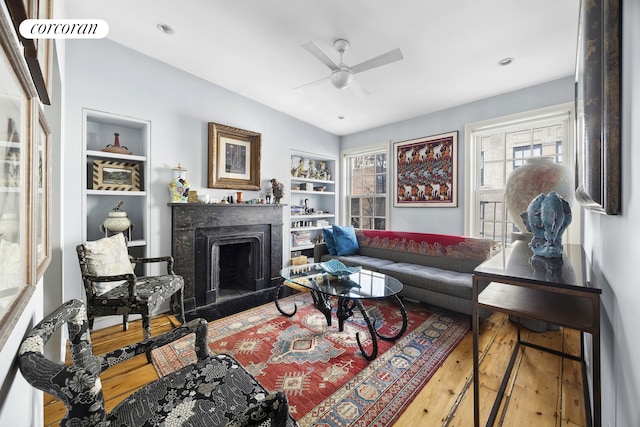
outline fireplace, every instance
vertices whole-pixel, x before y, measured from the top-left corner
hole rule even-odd
[[[185,279],[185,310],[192,313],[192,317],[200,316],[210,319],[230,314],[273,300],[273,290],[282,265],[282,207],[277,205],[255,205],[171,204],[172,210],[172,253],[175,261],[174,270]]]

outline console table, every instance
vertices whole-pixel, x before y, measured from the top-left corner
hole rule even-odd
[[[601,289],[593,288],[587,277],[587,265],[584,252],[580,245],[564,245],[565,252],[562,259],[551,259],[534,256],[526,241],[517,241],[475,269],[473,277],[472,300],[474,407],[474,426],[480,426],[479,375],[479,309],[484,308],[513,315],[517,318],[517,341],[486,425],[493,425],[516,359],[521,347],[530,347],[579,361],[582,365],[585,408],[587,425],[601,426],[600,327],[600,301]],[[544,321],[565,327],[581,331],[580,355],[576,356],[521,340],[520,333],[520,317]],[[592,334],[593,400],[593,419],[591,412],[590,398],[584,353],[584,332]],[[483,290],[482,285],[490,282]]]

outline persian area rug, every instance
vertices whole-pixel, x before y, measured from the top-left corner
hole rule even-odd
[[[372,344],[365,321],[359,311],[344,323],[344,332],[339,332],[335,309],[332,315],[332,325],[328,326],[325,316],[315,308],[310,293],[301,293],[280,300],[280,306],[287,312],[293,312],[293,303],[297,305],[297,313],[291,318],[282,315],[272,303],[209,323],[208,334],[209,347],[212,353],[226,353],[232,355],[268,389],[284,391],[289,401],[291,414],[300,426],[391,426],[470,328],[467,316],[446,311],[422,304],[405,303],[408,319],[408,327],[404,335],[394,342],[378,340],[378,357],[369,363],[361,353],[356,341],[356,333],[360,332],[361,341],[369,353]],[[159,375],[165,375],[196,360],[192,335],[152,351],[152,361]],[[363,301],[369,315],[383,335],[392,336],[402,327],[402,318],[398,307],[392,300]]]

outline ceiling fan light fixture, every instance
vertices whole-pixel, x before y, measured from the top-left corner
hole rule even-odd
[[[353,79],[353,75],[351,71],[347,69],[340,69],[332,72],[331,77],[331,81],[334,86],[339,89],[343,89],[347,87],[351,83]]]

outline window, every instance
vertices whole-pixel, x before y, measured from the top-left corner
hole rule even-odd
[[[343,164],[346,180],[346,188],[344,188],[345,200],[345,209],[344,222],[351,224],[356,228],[385,230],[387,225],[388,199],[387,195],[388,189],[388,179],[387,168],[388,150],[386,146],[374,146],[357,151],[343,152]]]
[[[551,109],[529,113],[522,115],[468,125],[466,129],[466,152],[471,154],[467,157],[465,207],[465,233],[478,237],[487,237],[507,243],[511,241],[512,232],[520,231],[511,218],[504,202],[504,189],[507,178],[512,171],[525,163],[526,159],[539,156],[554,157],[557,163],[563,163],[565,153],[570,153],[574,149],[570,145],[572,106],[568,104]]]

